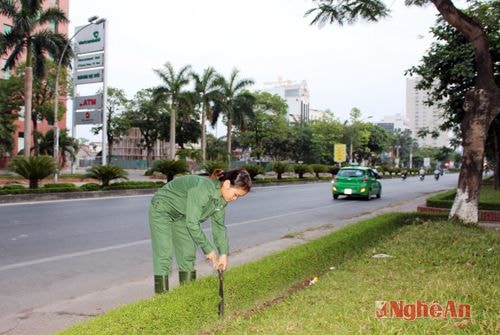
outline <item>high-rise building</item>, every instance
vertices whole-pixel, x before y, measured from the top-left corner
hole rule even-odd
[[[17,128],[14,137],[14,147],[13,154],[16,155],[24,146],[24,119],[20,117],[19,119],[15,121]],[[66,17],[69,17],[69,0],[43,0],[43,7],[44,9],[56,6],[60,8],[66,15]],[[2,29],[2,33],[9,32],[12,28],[13,23],[11,19],[5,16],[0,14],[0,29]],[[57,24],[48,23],[47,28],[66,36],[68,35],[68,24]],[[46,121],[37,123],[37,131],[43,133],[52,128],[52,125],[48,125]],[[12,75],[12,71],[0,71],[0,80],[7,79]],[[58,121],[58,125],[61,129],[66,127],[66,115],[63,115],[61,119]],[[0,64],[2,70],[5,65],[8,55],[8,54],[0,55]],[[5,164],[5,158],[0,157],[0,169],[4,163]],[[65,104],[66,101],[66,96],[61,96],[60,101]],[[22,55],[20,59],[22,63],[26,56]]]
[[[424,90],[417,90],[416,86],[418,82],[419,78],[406,78],[406,115],[409,121],[409,126],[415,138],[417,139],[419,146],[426,147],[436,147],[449,146],[449,138],[447,132],[440,131],[439,137],[433,138],[428,134],[424,139],[417,136],[418,132],[422,129],[437,130],[439,126],[443,121],[441,118],[443,111],[438,108],[437,104],[430,106],[425,103],[429,98],[429,92]]]
[[[281,98],[285,100],[288,106],[287,121],[292,123],[307,122],[309,121],[309,92],[307,84],[305,80],[300,83],[295,82],[278,78],[278,81],[265,83],[266,87],[262,89],[263,91],[280,96]]]

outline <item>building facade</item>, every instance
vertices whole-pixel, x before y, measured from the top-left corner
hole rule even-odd
[[[14,135],[14,144],[13,155],[16,155],[24,146],[24,118],[22,118],[22,109],[21,111],[21,115],[15,122],[17,128]],[[44,9],[51,7],[58,6],[69,18],[69,0],[46,0],[42,3]],[[48,24],[47,28],[51,30],[67,36],[68,34],[68,24]],[[2,29],[2,33],[9,32],[12,28],[12,23],[10,18],[0,15],[0,29]],[[54,126],[48,124],[46,120],[42,122],[38,122],[37,129],[39,132],[44,133]],[[12,75],[12,71],[0,71],[0,80],[8,79]],[[65,113],[58,122],[60,129],[66,128],[66,115]],[[0,56],[0,60],[1,70],[5,65],[8,55],[8,54]],[[61,103],[66,104],[66,96],[61,96],[60,99]],[[3,160],[0,157],[0,162],[6,163],[5,156]],[[25,58],[24,54],[21,59],[22,60],[26,59]]]
[[[288,106],[287,119],[288,122],[294,123],[309,122],[309,89],[305,80],[299,83],[278,78],[278,81],[265,83],[265,87],[261,90],[263,91],[280,96],[284,100],[285,100]]]
[[[444,121],[440,118],[443,113],[436,105],[429,106],[425,103],[429,98],[429,93],[426,91],[416,89],[419,78],[406,78],[406,114],[409,121],[409,126],[411,130],[418,142],[419,146],[424,147],[436,147],[449,146],[449,137],[447,133],[440,131],[439,137],[433,138],[429,135],[424,138],[417,137],[419,130],[427,128],[430,130],[435,130]]]

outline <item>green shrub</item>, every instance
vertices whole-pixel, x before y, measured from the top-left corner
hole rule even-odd
[[[294,164],[293,167],[293,171],[297,174],[300,179],[304,178],[304,174],[307,173],[313,173],[311,168],[309,165],[305,164]]]
[[[27,158],[21,156],[17,156],[12,159],[8,166],[9,170],[23,177],[29,181],[29,188],[34,189],[38,188],[39,181],[44,179],[56,172],[57,165],[54,159],[50,156],[44,155],[34,156]]]
[[[102,189],[102,186],[96,183],[88,183],[81,185],[79,188],[83,191],[98,191]]]
[[[26,187],[22,185],[18,184],[9,184],[5,185],[1,188],[0,189],[7,190],[13,190],[26,189]]]
[[[157,188],[163,186],[164,184],[165,183],[161,182],[160,181],[161,185],[157,182],[151,181],[125,181],[127,182],[122,182],[114,183],[109,185],[108,189],[114,190],[125,189],[138,189],[153,188]]]
[[[221,169],[225,171],[229,170],[228,169],[228,164],[224,162],[220,161],[206,161],[203,165],[202,163],[202,168],[205,169],[207,174],[210,175],[217,169]]]
[[[289,171],[289,164],[285,162],[275,161],[270,164],[270,170],[275,172],[276,174],[277,172],[277,179],[282,179],[282,174],[288,171]]]
[[[242,168],[246,170],[250,175],[252,180],[255,180],[255,177],[260,174],[264,174],[265,172],[264,168],[260,165],[255,164],[249,165],[251,164],[242,166]]]
[[[95,179],[101,181],[103,187],[109,186],[110,180],[121,179],[128,179],[128,174],[125,170],[120,167],[111,165],[104,166],[100,165],[96,165],[91,167],[87,169],[87,173],[82,176],[82,179],[89,178]]]
[[[177,174],[181,174],[187,172],[187,163],[183,160],[158,160],[160,161],[155,161],[151,170],[152,173],[159,172],[166,176],[167,182],[172,180]]]
[[[75,184],[71,183],[48,183],[43,185],[43,188],[48,188],[52,189],[57,188],[77,188],[77,186]]]
[[[319,164],[311,164],[310,167],[318,179],[320,178],[320,176],[319,174],[327,171],[327,167],[325,165]]]

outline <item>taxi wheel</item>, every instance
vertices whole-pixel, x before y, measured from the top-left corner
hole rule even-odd
[[[333,197],[335,200],[338,199],[339,195],[338,194],[334,194]]]
[[[381,191],[379,191],[376,196],[379,200],[381,197]]]

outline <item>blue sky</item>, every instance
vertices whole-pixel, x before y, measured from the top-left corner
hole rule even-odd
[[[437,10],[431,5],[424,8],[405,7],[402,0],[387,1],[393,11],[390,17],[378,23],[359,22],[350,26],[329,25],[322,28],[308,25],[312,17],[304,17],[305,11],[314,5],[311,0],[170,0],[162,1],[144,0],[140,1],[124,0],[119,2],[96,0],[71,0],[70,5],[70,34],[74,33],[74,27],[85,24],[89,16],[98,15],[108,20],[108,85],[123,89],[130,98],[140,89],[161,84],[153,69],[161,68],[164,63],[170,62],[177,68],[189,64],[198,72],[211,65],[226,77],[233,68],[239,68],[242,77],[253,79],[256,83],[252,89],[260,89],[265,82],[276,81],[278,77],[294,81],[307,80],[310,92],[310,107],[316,109],[329,109],[342,120],[346,119],[352,106],[361,109],[363,116],[373,116],[373,120],[405,111],[405,70],[417,64],[430,45],[429,29],[435,21]],[[77,137],[88,137],[85,126],[78,126]]]

